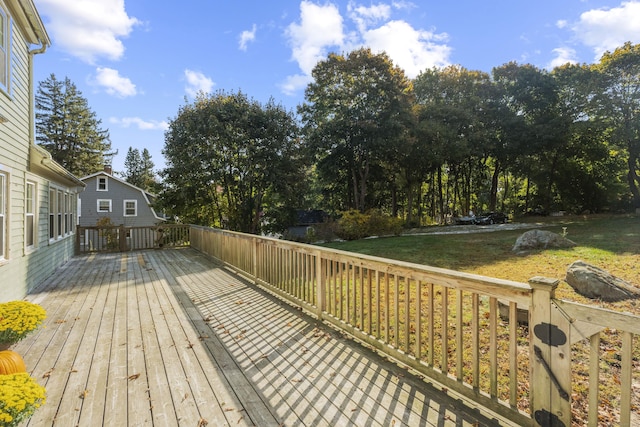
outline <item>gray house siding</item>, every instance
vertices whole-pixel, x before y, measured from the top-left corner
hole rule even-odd
[[[136,187],[105,172],[101,172],[81,179],[86,185],[85,189],[80,195],[80,205],[81,203],[79,222],[80,226],[95,226],[100,219],[108,217],[113,225],[122,225],[130,227],[153,226],[163,222],[163,218],[157,216],[151,205],[153,196]],[[135,206],[135,214],[125,214],[125,201]],[[99,211],[99,201],[103,201],[103,206],[108,205],[110,211]],[[101,180],[107,187],[98,187]]]
[[[0,84],[0,175],[3,181],[0,213],[4,220],[0,225],[0,278],[0,301],[21,299],[73,256],[75,212],[78,191],[84,186],[82,182],[54,162],[46,151],[34,145],[32,100],[33,92],[30,69],[32,65],[30,49],[46,48],[50,43],[32,0],[0,0],[0,9],[7,18],[7,31],[10,36],[7,47],[8,75],[7,84]],[[56,217],[59,215],[66,227],[58,228],[56,222],[52,231],[50,227],[50,190],[54,190],[57,198],[59,193],[68,203],[61,212],[55,212]]]

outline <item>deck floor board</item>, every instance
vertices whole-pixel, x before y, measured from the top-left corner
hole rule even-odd
[[[30,372],[47,390],[47,401],[24,426],[39,426],[239,426],[496,426],[501,424],[435,388],[399,366],[298,310],[192,249],[170,249],[111,254],[92,254],[75,257],[26,299],[39,303],[49,312],[44,327],[13,347],[22,354]]]

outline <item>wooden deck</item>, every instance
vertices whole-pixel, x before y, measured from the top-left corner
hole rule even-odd
[[[190,248],[107,254],[76,256],[27,299],[42,305],[48,312],[45,326],[13,348],[24,356],[29,371],[47,390],[47,401],[25,425],[34,426],[246,426],[493,426],[507,423],[467,406],[447,392],[425,382],[395,364],[288,305]]]

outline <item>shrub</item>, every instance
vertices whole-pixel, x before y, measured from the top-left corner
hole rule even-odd
[[[338,237],[345,240],[355,240],[370,236],[379,235],[397,235],[401,233],[402,229],[402,221],[398,218],[396,218],[383,214],[379,211],[373,210],[365,213],[355,210],[349,210],[342,213],[341,217],[338,221],[338,226],[335,232]]]

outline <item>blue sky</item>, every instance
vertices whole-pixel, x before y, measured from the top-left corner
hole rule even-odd
[[[257,101],[265,102],[272,98],[292,111],[304,98],[304,90],[313,66],[330,52],[345,53],[362,46],[371,47],[373,51],[384,51],[412,78],[426,68],[458,64],[469,69],[490,72],[492,68],[513,61],[550,69],[565,62],[594,63],[605,50],[612,50],[626,42],[640,43],[640,1],[586,0],[542,0],[534,1],[495,0],[423,1],[284,0],[274,1],[184,0],[180,2],[163,0],[34,0],[53,44],[44,54],[35,56],[35,84],[53,74],[60,79],[68,77],[74,82],[111,136],[112,147],[119,152],[113,161],[114,171],[123,171],[127,148],[148,149],[157,169],[164,167],[164,131],[185,101],[190,102],[198,91],[241,91]]]

